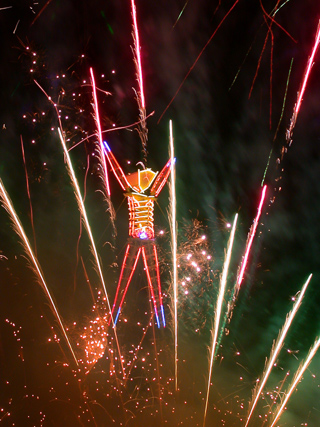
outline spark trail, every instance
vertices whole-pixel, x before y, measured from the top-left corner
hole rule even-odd
[[[134,36],[135,48],[136,56],[138,71],[138,81],[140,93],[141,103],[142,108],[145,108],[145,100],[143,86],[143,78],[141,61],[140,48],[140,42],[138,29],[136,12],[136,8],[134,0],[131,0],[132,13],[134,30]]]
[[[45,281],[39,264],[34,254],[27,237],[22,226],[21,222],[16,213],[9,197],[0,178],[0,199],[2,200],[2,204],[4,208],[8,213],[14,225],[14,229],[23,242],[24,244],[24,248],[29,258],[32,262],[35,271],[39,279],[43,289],[51,305],[54,314],[60,326],[65,339],[74,360],[77,366],[79,366],[78,361],[68,337],[67,333],[63,325],[62,320],[55,304]]]
[[[255,218],[254,222],[249,231],[247,239],[247,243],[244,256],[243,257],[241,266],[238,272],[237,279],[233,290],[232,295],[228,304],[228,309],[224,323],[224,327],[228,318],[230,321],[235,305],[240,289],[241,284],[243,280],[244,273],[246,268],[250,251],[259,221],[261,215],[262,209],[266,194],[267,186],[265,185],[263,189],[259,205],[257,214]]]
[[[313,346],[310,350],[306,360],[305,362],[301,364],[297,372],[296,373],[291,386],[286,394],[284,399],[283,401],[279,406],[279,408],[277,413],[270,426],[271,427],[273,427],[280,417],[289,399],[296,388],[302,377],[307,368],[318,350],[320,346],[320,338],[317,338]]]
[[[146,124],[146,106],[143,85],[143,78],[141,58],[141,51],[139,34],[137,20],[136,8],[134,0],[131,0],[131,5],[133,24],[134,57],[134,61],[136,68],[136,72],[139,89],[136,93],[139,110],[140,124],[139,128],[137,129],[141,140],[144,158],[145,163],[147,160],[147,148],[148,130]]]
[[[302,289],[298,298],[294,305],[292,310],[287,317],[284,325],[279,335],[277,341],[273,345],[268,363],[267,363],[265,371],[262,375],[262,380],[256,383],[260,385],[254,389],[251,403],[249,407],[249,414],[246,421],[245,427],[247,427],[250,421],[253,412],[255,408],[262,391],[268,379],[275,362],[281,350],[288,331],[297,312],[300,306],[305,293],[308,286],[312,277],[312,274],[310,274]]]
[[[212,371],[216,350],[216,346],[218,335],[220,321],[225,291],[226,287],[227,277],[231,256],[236,228],[238,214],[236,214],[233,224],[229,240],[227,252],[222,272],[220,284],[220,289],[215,312],[214,329],[212,336],[212,345],[210,362],[208,382],[206,400],[204,414],[203,427],[205,427],[209,398],[211,381]]]
[[[295,107],[294,114],[297,116],[299,112],[301,105],[307,82],[310,74],[311,68],[313,64],[314,58],[319,45],[320,39],[320,20],[318,24],[317,31],[315,41],[311,55],[309,59],[307,67],[302,85],[301,89],[299,93],[297,102]]]
[[[291,118],[289,127],[286,133],[286,142],[290,145],[292,141],[292,135],[300,109],[302,102],[303,97],[307,84],[308,80],[316,53],[319,46],[320,40],[320,21],[319,21],[316,34],[315,40],[312,51],[311,55],[309,58],[306,69],[303,79],[300,91],[298,93],[297,101],[294,108],[293,114]]]
[[[249,237],[245,253],[239,273],[237,280],[237,288],[239,289],[243,279],[245,269],[246,269],[247,264],[250,251],[252,244],[254,238],[261,214],[262,209],[265,198],[267,188],[266,184],[263,188],[262,194],[259,205],[257,214],[252,227],[251,228],[249,233]]]
[[[105,185],[107,193],[107,194],[110,198],[110,187],[109,183],[107,167],[106,163],[106,159],[104,155],[103,141],[101,128],[99,110],[96,90],[96,86],[94,77],[93,70],[94,69],[90,68],[90,73],[92,85],[94,102],[95,120],[98,132],[99,145],[99,149],[98,151],[99,155],[99,159],[103,167],[105,181]]]
[[[32,207],[30,191],[29,184],[28,173],[26,164],[26,160],[25,156],[23,140],[22,135],[20,135],[21,148],[24,165],[26,180],[27,192],[29,200],[30,216],[31,223],[33,232],[33,237],[35,254],[37,257],[37,252],[36,241],[34,224],[33,215],[33,211]]]
[[[95,259],[100,279],[102,284],[108,307],[109,312],[111,313],[111,308],[109,299],[103,275],[101,266],[95,244],[91,230],[86,211],[81,194],[80,190],[74,171],[70,157],[63,137],[60,128],[58,128],[58,132],[68,166],[68,172],[75,190],[76,199],[78,204],[78,207],[88,233],[91,244],[91,249]],[[123,374],[124,378],[126,377],[123,365],[123,359],[121,355],[120,348],[116,331],[114,326],[114,322],[112,317],[112,322],[115,338],[117,345],[120,360]]]
[[[174,350],[175,364],[175,390],[178,390],[178,325],[178,315],[177,311],[178,301],[178,287],[177,264],[177,235],[176,212],[176,205],[175,182],[175,171],[174,142],[173,135],[172,122],[170,119],[169,126],[170,144],[171,172],[170,192],[171,210],[171,222],[172,244],[173,270],[173,281],[174,303],[174,344],[175,352]]]

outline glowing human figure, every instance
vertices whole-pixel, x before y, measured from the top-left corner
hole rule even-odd
[[[122,188],[125,192],[124,195],[128,198],[129,218],[129,241],[126,248],[114,301],[111,312],[112,316],[116,308],[118,297],[122,296],[118,306],[114,322],[116,324],[129,286],[141,254],[142,256],[152,300],[156,319],[158,327],[160,327],[160,322],[158,308],[160,308],[163,327],[165,324],[165,319],[162,296],[157,250],[154,239],[154,202],[165,184],[171,171],[171,158],[166,164],[160,173],[155,172],[148,168],[126,176],[123,171],[106,142],[104,142],[105,154],[113,172]],[[110,316],[109,324],[112,321]]]

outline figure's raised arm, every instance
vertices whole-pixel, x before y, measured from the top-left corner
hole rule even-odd
[[[123,190],[126,191],[131,187],[127,180],[127,179],[121,167],[114,156],[110,148],[106,142],[105,141],[103,142],[104,146],[104,152],[107,158],[112,170],[118,181]]]
[[[172,163],[170,158],[168,161],[161,171],[158,175],[154,183],[151,188],[150,193],[150,194],[155,196],[156,197],[157,197],[165,184],[166,183],[172,168],[175,161],[175,158]]]

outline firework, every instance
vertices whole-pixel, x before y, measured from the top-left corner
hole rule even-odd
[[[214,326],[214,330],[212,330],[212,347],[211,351],[209,373],[206,400],[204,414],[203,427],[205,426],[208,406],[211,380],[213,364],[214,359],[216,351],[216,346],[219,329],[220,320],[222,311],[222,307],[225,293],[227,278],[228,271],[230,262],[237,222],[238,215],[236,213],[232,228],[228,244],[228,247],[222,272],[221,277],[219,293],[215,313]]]
[[[286,393],[285,397],[279,406],[279,407],[270,427],[273,427],[278,420],[281,416],[282,413],[286,406],[286,405],[301,379],[304,373],[308,367],[319,348],[320,346],[320,338],[317,338],[313,346],[310,350],[306,360],[302,363],[297,371],[293,380],[292,384],[289,389]]]
[[[250,251],[259,221],[260,218],[265,197],[267,188],[266,184],[263,188],[263,189],[258,209],[257,215],[251,228],[249,232],[246,248],[245,252],[239,272],[237,280],[237,288],[239,289],[241,284],[243,280],[244,274],[247,264]]]
[[[101,127],[99,111],[97,96],[96,92],[96,88],[94,76],[92,67],[91,69],[90,67],[90,72],[93,91],[94,105],[95,116],[95,120],[98,132],[99,148],[98,152],[99,154],[100,163],[102,164],[103,168],[105,185],[108,197],[110,197],[110,188],[107,168],[105,156],[103,154],[104,151],[103,146],[103,141]]]
[[[245,427],[249,424],[252,414],[255,408],[260,396],[263,389],[268,379],[275,362],[279,354],[282,347],[288,331],[298,310],[300,306],[305,293],[312,277],[312,274],[310,274],[301,291],[299,296],[296,301],[292,310],[287,317],[286,321],[281,332],[280,332],[277,340],[274,344],[264,373],[262,377],[261,381],[257,382],[257,386],[253,393],[252,401],[250,405],[249,412],[246,422]]]
[[[94,256],[99,275],[102,285],[104,293],[106,298],[109,311],[111,314],[111,309],[108,295],[102,271],[101,263],[100,262],[90,226],[80,190],[74,171],[68,151],[63,137],[60,128],[58,128],[59,137],[61,142],[68,166],[68,172],[75,190],[76,199],[77,201],[79,210],[90,239],[92,252]],[[114,331],[116,341],[118,349],[122,370],[124,376],[125,378],[125,373],[119,344],[117,336],[116,331]],[[113,324],[113,318],[112,321]]]
[[[34,267],[36,273],[39,279],[43,289],[49,301],[54,314],[60,326],[70,351],[75,362],[78,366],[78,362],[75,354],[62,321],[61,317],[54,302],[50,292],[44,279],[44,277],[39,264],[33,252],[28,239],[25,233],[21,223],[15,211],[11,201],[1,180],[0,181],[0,198],[1,198],[3,207],[6,209],[13,223],[15,231],[21,239],[24,245],[25,250]]]
[[[175,389],[177,392],[178,386],[178,315],[177,311],[178,303],[178,286],[177,263],[177,235],[176,212],[176,203],[175,184],[174,147],[174,143],[172,125],[171,119],[169,123],[170,145],[170,157],[172,166],[171,171],[170,193],[171,209],[171,224],[172,257],[173,270],[172,274],[173,282],[174,313],[174,342],[175,380]]]

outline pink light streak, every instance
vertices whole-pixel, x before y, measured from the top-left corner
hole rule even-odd
[[[143,80],[142,69],[140,51],[140,45],[138,29],[136,14],[136,7],[134,1],[135,0],[131,0],[132,12],[133,22],[134,26],[135,42],[135,49],[137,58],[138,72],[138,81],[140,89],[141,104],[142,108],[145,108],[145,102],[143,86]]]
[[[105,157],[103,154],[104,153],[103,142],[99,113],[98,104],[97,98],[95,81],[92,68],[90,68],[90,72],[92,84],[93,91],[94,105],[95,115],[95,119],[98,131],[98,135],[101,155],[100,155],[104,171],[105,183],[108,196],[110,197],[111,192],[110,191],[110,190],[107,167]]]
[[[263,188],[262,194],[260,202],[258,209],[258,212],[253,225],[250,231],[250,237],[247,246],[245,254],[243,259],[242,264],[239,275],[238,274],[237,287],[239,288],[242,282],[244,274],[247,264],[250,251],[252,244],[256,231],[259,221],[261,214],[262,208],[265,198],[267,188],[266,184]]]
[[[320,21],[319,21],[317,29],[316,37],[311,56],[310,56],[307,67],[304,77],[303,83],[298,97],[294,112],[296,116],[298,115],[302,101],[306,86],[311,70],[316,52],[319,45],[320,39]]]

